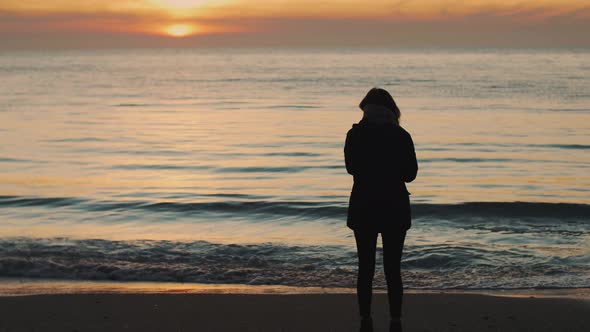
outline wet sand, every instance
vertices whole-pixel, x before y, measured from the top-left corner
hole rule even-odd
[[[56,294],[0,297],[0,331],[225,331],[355,331],[359,328],[354,294],[278,294],[274,295],[236,294]],[[586,299],[531,297],[507,297],[472,294],[442,293],[426,294],[407,294],[404,312],[404,331],[590,331],[590,302]],[[374,318],[377,331],[385,331],[388,322],[386,298],[384,294],[376,294],[374,301]]]

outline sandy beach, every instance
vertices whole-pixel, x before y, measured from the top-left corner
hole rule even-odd
[[[0,331],[355,331],[358,327],[354,294],[267,294],[263,295],[247,294],[57,294],[49,295],[14,296],[0,297]],[[406,297],[404,331],[590,331],[590,301],[582,299],[525,296],[512,297],[450,293],[408,294]],[[387,302],[384,294],[376,294],[374,301],[374,315],[376,331],[385,331],[387,324]]]

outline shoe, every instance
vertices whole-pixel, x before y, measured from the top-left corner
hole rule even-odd
[[[373,323],[372,318],[363,318],[361,319],[360,330],[358,331],[363,332],[373,332]]]
[[[392,332],[402,332],[402,326],[401,319],[397,318],[399,319],[391,319],[390,323],[390,327],[389,331]]]

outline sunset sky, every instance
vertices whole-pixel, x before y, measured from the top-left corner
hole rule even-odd
[[[41,48],[136,47],[183,46],[362,46],[405,47],[484,46],[590,47],[590,0],[533,0],[511,1],[485,0],[460,1],[444,0],[378,0],[370,2],[362,0],[325,1],[309,0],[120,0],[49,0],[45,1],[1,0],[0,5],[0,49]]]

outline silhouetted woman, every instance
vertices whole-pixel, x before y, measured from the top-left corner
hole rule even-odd
[[[371,304],[373,279],[375,268],[376,247],[378,234],[381,233],[383,248],[383,263],[387,283],[390,314],[390,331],[401,331],[401,312],[403,291],[400,269],[401,258],[406,232],[411,227],[411,216],[409,196],[405,183],[415,180],[418,168],[413,142],[410,134],[399,125],[400,111],[390,94],[385,90],[373,87],[359,105],[364,114],[362,120],[348,131],[344,150],[347,172],[354,176],[354,183],[349,202],[347,226],[354,231],[358,254],[358,265],[357,294],[361,320],[361,331],[372,331]]]

